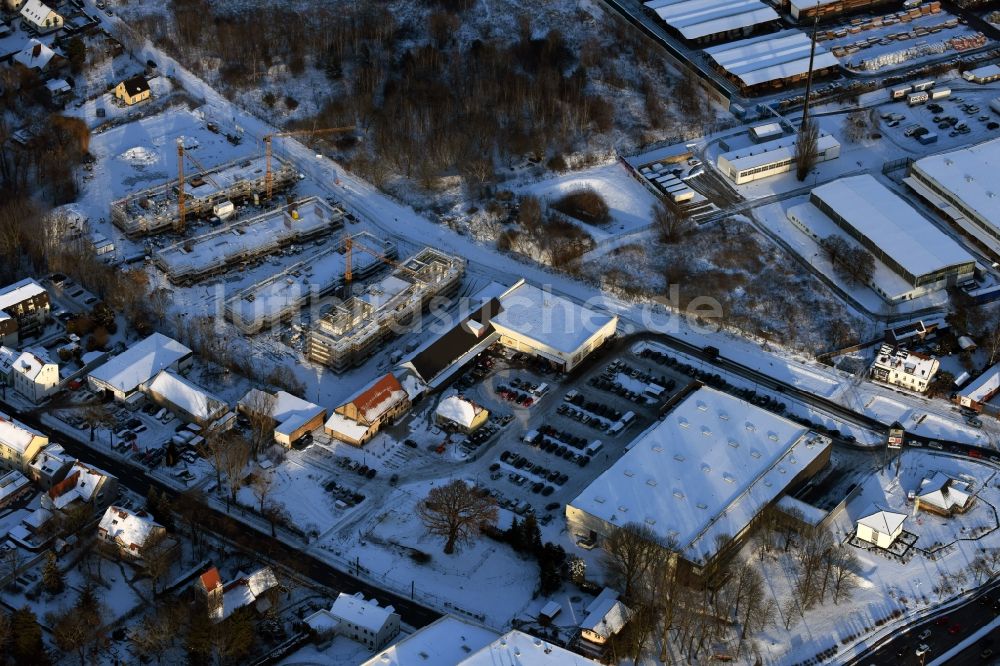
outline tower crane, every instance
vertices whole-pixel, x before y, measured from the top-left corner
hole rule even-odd
[[[358,241],[349,234],[344,238],[345,260],[345,268],[343,282],[345,289],[345,293],[350,294],[353,277],[352,255],[355,247],[360,250],[363,251],[384,263],[393,267],[407,272],[416,277],[416,273],[407,267],[384,254],[384,253],[374,249]]]
[[[218,189],[220,189],[216,181],[209,176],[206,169],[189,153],[185,151],[182,138],[178,138],[177,143],[178,165],[178,224],[176,229],[179,233],[183,233],[186,227],[186,203],[184,165],[184,161],[185,157],[189,160],[199,169],[201,174]]]
[[[306,130],[295,130],[279,132],[265,135],[263,139],[265,147],[266,170],[265,175],[265,196],[268,200],[271,198],[273,189],[273,177],[271,164],[272,158],[272,140],[275,138],[306,135],[311,136],[316,136],[328,134],[350,132],[356,129],[353,125],[348,127],[326,128]]]

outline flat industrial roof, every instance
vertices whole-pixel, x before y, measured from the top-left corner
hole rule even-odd
[[[808,73],[811,43],[810,37],[800,30],[790,29],[780,32],[751,38],[708,48],[704,50],[719,66],[742,81],[745,85],[750,86]],[[830,51],[818,43],[815,50],[814,70],[838,66],[840,62]]]
[[[572,353],[578,349],[600,329],[617,318],[613,315],[598,312],[526,282],[521,281],[500,297],[502,310],[492,318],[491,323],[501,333],[518,335],[535,341],[564,353]]]
[[[918,172],[926,179],[936,183],[960,200],[965,207],[972,210],[996,230],[1000,231],[1000,187],[996,176],[1000,168],[1000,139],[993,139],[982,143],[925,157],[916,161],[912,166],[913,171]]]
[[[651,0],[644,5],[651,9],[666,23],[680,32],[685,39],[694,39],[747,27],[776,20],[780,18],[776,11],[759,0]]]
[[[175,340],[159,333],[154,333],[108,361],[91,372],[89,376],[95,380],[109,385],[120,391],[127,393],[137,388],[139,384],[147,381],[160,372],[192,353],[190,349]]]
[[[170,371],[166,370],[158,373],[149,386],[150,390],[161,396],[184,412],[202,420],[211,420],[228,410],[228,404],[190,381]]]
[[[725,153],[719,156],[720,163],[725,159],[737,172],[792,158],[794,154],[794,148],[798,134],[792,134],[761,143],[748,146]],[[820,134],[817,140],[817,151],[821,153],[841,144],[830,134]]]
[[[836,212],[859,233],[868,238],[914,276],[929,274],[942,269],[975,262],[974,258],[955,241],[944,233],[903,199],[868,173],[837,179],[813,189],[811,193]]]
[[[736,537],[766,505],[783,493],[790,481],[831,446],[830,439],[812,433],[803,426],[723,392],[702,386],[678,405],[668,416],[641,435],[615,464],[596,479],[569,505],[615,526],[633,522],[644,523],[661,537],[675,539],[682,555],[692,563],[706,563],[718,550],[720,537]]]

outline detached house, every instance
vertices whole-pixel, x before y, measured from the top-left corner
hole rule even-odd
[[[871,377],[875,380],[921,393],[925,392],[939,369],[939,360],[915,352],[893,347],[886,345],[882,345],[870,370]]]
[[[383,426],[392,422],[410,408],[410,400],[407,392],[393,374],[387,374],[347,403],[338,407],[325,424],[325,429],[328,434],[340,440],[358,447],[362,446],[373,437]]]
[[[54,11],[40,0],[25,0],[20,11],[20,15],[25,25],[39,33],[47,33],[62,27],[64,23],[63,17]]]
[[[436,410],[436,419],[439,424],[466,433],[470,433],[476,430],[488,420],[489,412],[483,407],[458,395],[453,395],[442,400]]]
[[[118,494],[118,482],[116,477],[97,468],[78,461],[71,468],[63,480],[51,486],[41,498],[41,506],[52,511],[65,510],[78,503],[90,504],[95,508],[104,508]]]
[[[115,97],[123,102],[129,107],[150,98],[150,88],[147,79],[141,75],[136,75],[119,83],[114,90]]]
[[[32,461],[44,447],[48,445],[48,438],[12,418],[6,414],[0,413],[0,467],[7,469],[15,469],[27,473]]]
[[[58,365],[51,360],[43,349],[27,350],[18,354],[6,348],[0,348],[0,369],[9,385],[21,395],[35,403],[40,402],[54,392],[60,381]]]
[[[169,369],[181,372],[190,366],[193,354],[190,349],[173,339],[158,333],[154,333],[92,371],[87,378],[93,391],[111,393],[117,401],[122,402],[133,409],[137,408],[144,397],[141,386],[155,377],[161,371]]]
[[[105,512],[98,527],[97,536],[99,543],[109,546],[123,559],[140,560],[146,550],[154,546],[167,537],[166,528],[156,522],[144,511],[134,512],[115,506],[109,506]]]
[[[240,608],[250,607],[259,612],[264,612],[271,608],[274,601],[274,595],[280,587],[272,567],[266,566],[250,574],[239,572],[233,581],[223,584],[218,570],[214,566],[199,576],[195,586],[204,597],[208,614],[211,621],[215,623],[223,621]]]
[[[47,291],[33,279],[28,278],[0,289],[0,309],[4,316],[0,316],[0,334],[3,344],[8,345],[17,344],[18,340],[40,331],[49,320],[50,310],[50,299]]]
[[[359,593],[352,595],[340,593],[330,610],[322,609],[305,618],[305,622],[317,634],[337,634],[365,645],[370,649],[375,650],[381,649],[399,633],[400,616],[392,606],[380,606],[375,599],[367,600]]]

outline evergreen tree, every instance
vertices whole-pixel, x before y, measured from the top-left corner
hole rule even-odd
[[[542,548],[541,533],[536,517],[533,513],[528,513],[523,522],[521,528],[522,532],[521,551],[529,553],[538,554]]]
[[[72,70],[75,75],[81,72],[86,59],[86,46],[82,39],[75,37],[67,42],[66,47],[66,54]]]
[[[171,467],[175,466],[178,461],[178,453],[177,448],[172,439],[168,444],[165,456],[165,462],[166,466]]]
[[[55,554],[49,550],[47,557],[42,573],[42,583],[45,591],[52,595],[57,594],[63,591],[65,587],[63,573],[59,567]]]
[[[15,664],[45,665],[50,663],[42,642],[42,631],[35,614],[29,607],[26,606],[14,612],[11,623],[12,643],[10,652]]]

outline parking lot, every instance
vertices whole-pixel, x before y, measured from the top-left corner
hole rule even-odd
[[[919,148],[921,142],[926,142],[928,135],[936,135],[934,142],[936,151],[938,145],[965,144],[1000,137],[1000,115],[989,107],[990,95],[982,95],[990,91],[957,92],[948,98],[935,100],[911,107],[904,101],[882,107],[880,114],[883,133],[891,133],[900,145],[914,149]]]

